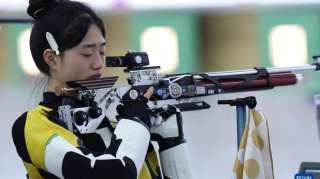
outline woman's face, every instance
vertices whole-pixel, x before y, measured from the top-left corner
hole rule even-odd
[[[82,41],[76,46],[63,52],[62,59],[59,67],[57,71],[57,79],[60,84],[64,84],[68,81],[83,80],[91,78],[100,78],[104,66],[105,54],[104,56],[106,43],[102,35],[100,28],[96,24],[91,24],[91,25],[86,35]]]

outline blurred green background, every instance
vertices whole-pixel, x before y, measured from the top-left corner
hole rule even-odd
[[[175,33],[174,36],[177,42],[177,48],[173,50],[177,55],[176,59],[164,58],[169,56],[167,51],[165,43],[171,44],[170,33],[166,42],[160,42],[156,45],[159,39],[149,37],[149,45],[151,41],[155,47],[151,53],[147,52],[150,56],[150,61],[155,65],[161,65],[166,73],[206,72],[243,69],[248,69],[259,66],[270,67],[277,66],[273,60],[271,54],[272,43],[270,39],[274,28],[288,25],[301,27],[303,31],[302,38],[306,38],[304,45],[306,49],[302,56],[298,54],[300,59],[282,55],[283,59],[275,59],[278,61],[290,61],[293,63],[281,66],[294,66],[312,63],[312,56],[319,54],[320,38],[320,15],[317,9],[308,10],[306,7],[300,8],[282,8],[275,10],[266,9],[251,11],[246,10],[232,12],[228,11],[205,11],[201,13],[190,10],[180,10],[134,11],[113,13],[109,12],[100,12],[105,23],[107,44],[106,51],[106,56],[120,55],[124,55],[128,49],[134,49],[137,51],[146,51],[142,48],[143,44],[143,34],[147,29],[154,28],[169,28]],[[1,61],[0,72],[0,84],[11,90],[34,86],[30,82],[34,76],[24,70],[24,66],[21,61],[28,59],[31,64],[32,61],[29,56],[20,49],[28,49],[28,42],[20,39],[24,31],[31,28],[32,24],[1,24],[2,30],[3,31],[0,37]],[[102,76],[122,75],[122,70],[115,68],[106,68]],[[307,91],[304,91],[298,94],[313,94],[319,92],[317,84],[304,84],[310,86]],[[3,12],[1,17],[16,16],[21,17],[26,16],[26,13]],[[295,43],[295,34],[291,37],[287,37],[283,45],[289,45]],[[163,66],[168,63],[173,63],[172,60],[177,61],[177,67],[167,70]],[[305,80],[312,81],[316,78],[314,74],[305,74]],[[156,57],[162,61],[156,61],[151,57]],[[289,28],[287,32],[291,33]],[[26,32],[24,36],[29,35]]]

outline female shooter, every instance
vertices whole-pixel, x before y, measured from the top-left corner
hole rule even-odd
[[[101,18],[89,7],[79,2],[64,0],[30,0],[27,11],[30,16],[36,19],[30,38],[30,48],[34,61],[40,72],[48,78],[47,90],[43,95],[43,100],[36,109],[25,112],[15,122],[12,129],[13,140],[18,154],[22,159],[28,173],[27,177],[31,179],[46,178],[92,178],[96,179],[103,178],[117,179],[136,178],[161,178],[161,172],[156,154],[150,142],[151,135],[159,143],[162,168],[164,177],[190,179],[191,174],[185,141],[183,137],[182,126],[182,118],[180,112],[176,109],[163,115],[167,120],[158,126],[151,127],[150,114],[145,105],[153,92],[152,87],[133,106],[118,106],[117,109],[120,119],[115,129],[106,116],[95,132],[90,134],[80,134],[78,130],[71,133],[59,118],[58,107],[62,105],[69,105],[73,108],[81,107],[84,103],[77,98],[78,94],[67,96],[59,97],[54,94],[54,88],[59,85],[66,86],[66,82],[94,78],[100,78],[104,64],[105,54],[105,30]]]

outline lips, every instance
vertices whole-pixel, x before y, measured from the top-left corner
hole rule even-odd
[[[91,78],[100,78],[101,77],[101,73],[99,73],[95,75],[90,77]]]

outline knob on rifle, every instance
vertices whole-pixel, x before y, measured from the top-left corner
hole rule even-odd
[[[56,96],[63,96],[68,94],[69,91],[69,93],[72,92],[76,92],[79,90],[76,88],[70,88],[62,86],[56,86],[55,88],[55,92]]]
[[[89,114],[91,118],[97,118],[102,115],[102,109],[100,107],[94,106],[89,109]]]
[[[89,117],[87,113],[83,111],[78,111],[74,114],[75,118],[75,123],[79,126],[83,125],[84,123],[84,122],[88,121]]]

